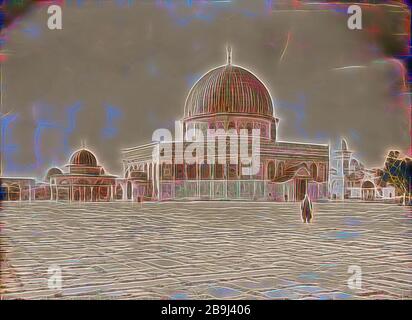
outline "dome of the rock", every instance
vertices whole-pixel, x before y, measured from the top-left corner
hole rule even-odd
[[[228,64],[223,66],[213,69],[200,78],[190,91],[186,100],[184,112],[184,118],[221,113],[231,113],[257,115],[273,117],[274,113],[272,101],[269,91],[261,81],[251,72],[239,66]]]

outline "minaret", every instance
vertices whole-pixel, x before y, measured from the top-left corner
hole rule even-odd
[[[352,151],[349,151],[347,143],[345,139],[341,139],[341,148],[335,151],[334,152],[333,161],[336,168],[336,174],[333,178],[332,186],[335,183],[335,189],[331,190],[333,195],[334,193],[337,199],[344,200],[348,185],[347,181],[347,177],[349,173],[350,166],[350,162],[352,154]]]
[[[338,164],[338,169],[337,167],[339,174],[340,174],[344,176],[350,173],[349,171],[350,169],[350,162],[353,151],[348,150],[348,146],[346,140],[342,138],[341,143],[341,149],[335,151],[335,159],[337,160]]]
[[[232,49],[230,45],[228,45],[227,48],[227,65],[231,65],[232,63]]]

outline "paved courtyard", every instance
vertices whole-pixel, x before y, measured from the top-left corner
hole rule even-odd
[[[412,299],[412,209],[394,205],[371,203],[315,203],[315,222],[307,226],[300,221],[299,204],[223,202],[165,203],[145,203],[142,208],[140,204],[122,203],[100,204],[66,204],[37,202],[4,204],[0,216],[2,229],[1,246],[3,251],[2,282],[0,289],[4,299],[62,298],[67,299],[210,299],[219,298],[242,299],[372,299],[380,298]],[[60,266],[62,274],[62,289],[48,289],[48,268],[53,265]],[[349,289],[347,282],[351,275],[348,271],[349,266],[360,266],[362,274],[361,289]]]

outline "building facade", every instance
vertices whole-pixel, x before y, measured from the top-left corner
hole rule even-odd
[[[41,200],[77,202],[95,202],[121,200],[125,200],[125,195],[123,193],[125,179],[119,179],[115,176],[106,174],[104,168],[98,165],[96,156],[89,150],[82,148],[74,153],[70,158],[69,163],[65,167],[65,171],[56,167],[49,169],[43,181],[37,181],[33,178],[1,178],[1,188],[2,200],[7,201],[28,201]]]
[[[277,141],[277,132],[279,119],[274,116],[274,108],[271,96],[267,88],[252,72],[231,63],[231,55],[229,51],[227,64],[209,71],[197,81],[188,94],[184,108],[184,115],[175,131],[176,136],[174,140],[165,140],[122,150],[123,173],[127,183],[127,200],[150,199],[161,201],[168,200],[233,200],[300,201],[307,193],[313,200],[328,199],[329,145]],[[210,145],[202,145],[203,152],[194,151],[194,155],[197,159],[196,163],[189,163],[182,156],[195,140],[198,132],[205,138],[210,130],[220,130],[237,133],[236,143],[242,148],[242,144],[248,144],[248,155],[253,155],[253,138],[259,138],[260,147],[258,152],[259,170],[252,175],[243,174],[243,165],[239,160],[232,162],[231,141],[227,136],[225,161],[208,162],[209,157],[218,153],[211,150]],[[163,160],[164,154],[171,152],[167,162]],[[242,129],[247,131],[247,136],[241,138]],[[259,137],[255,137],[254,128],[259,130]]]
[[[0,177],[0,200],[5,201],[23,201],[27,200],[30,201],[35,199],[36,180],[32,178],[8,177]]]
[[[67,173],[58,168],[50,168],[46,176],[46,187],[47,195],[50,195],[50,200],[56,200],[79,201],[87,202],[110,201],[115,199],[116,195],[116,176],[106,174],[104,168],[98,164],[96,156],[89,150],[84,148],[75,152],[70,158],[70,162],[66,165]]]
[[[380,178],[376,169],[368,169],[357,159],[353,155],[353,151],[348,150],[348,144],[346,140],[342,138],[340,147],[332,153],[331,161],[330,182],[330,196],[332,200],[359,199],[367,201],[371,201],[379,199],[388,200],[396,199],[395,188],[392,186],[381,186],[379,182]]]
[[[0,201],[27,201],[38,200],[80,202],[197,200],[238,200],[261,201],[301,201],[306,193],[313,201],[328,199],[336,200],[355,199],[365,200],[396,199],[395,188],[381,181],[378,169],[368,169],[355,157],[343,138],[340,147],[331,153],[329,145],[279,141],[277,135],[279,125],[283,125],[275,115],[274,104],[268,89],[256,75],[242,67],[232,64],[229,51],[227,63],[208,72],[199,79],[190,90],[185,103],[182,120],[176,122],[175,137],[165,137],[154,142],[122,150],[123,178],[108,174],[91,151],[83,148],[73,153],[64,169],[56,167],[49,169],[42,182],[31,178],[0,177]],[[245,171],[251,163],[258,164],[252,172]],[[210,132],[214,133],[212,146],[208,140]],[[245,153],[247,161],[240,156]]]

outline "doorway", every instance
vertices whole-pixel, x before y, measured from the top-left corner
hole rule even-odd
[[[307,180],[305,179],[296,179],[295,188],[295,199],[296,201],[300,201],[304,199],[304,197],[307,192]]]

